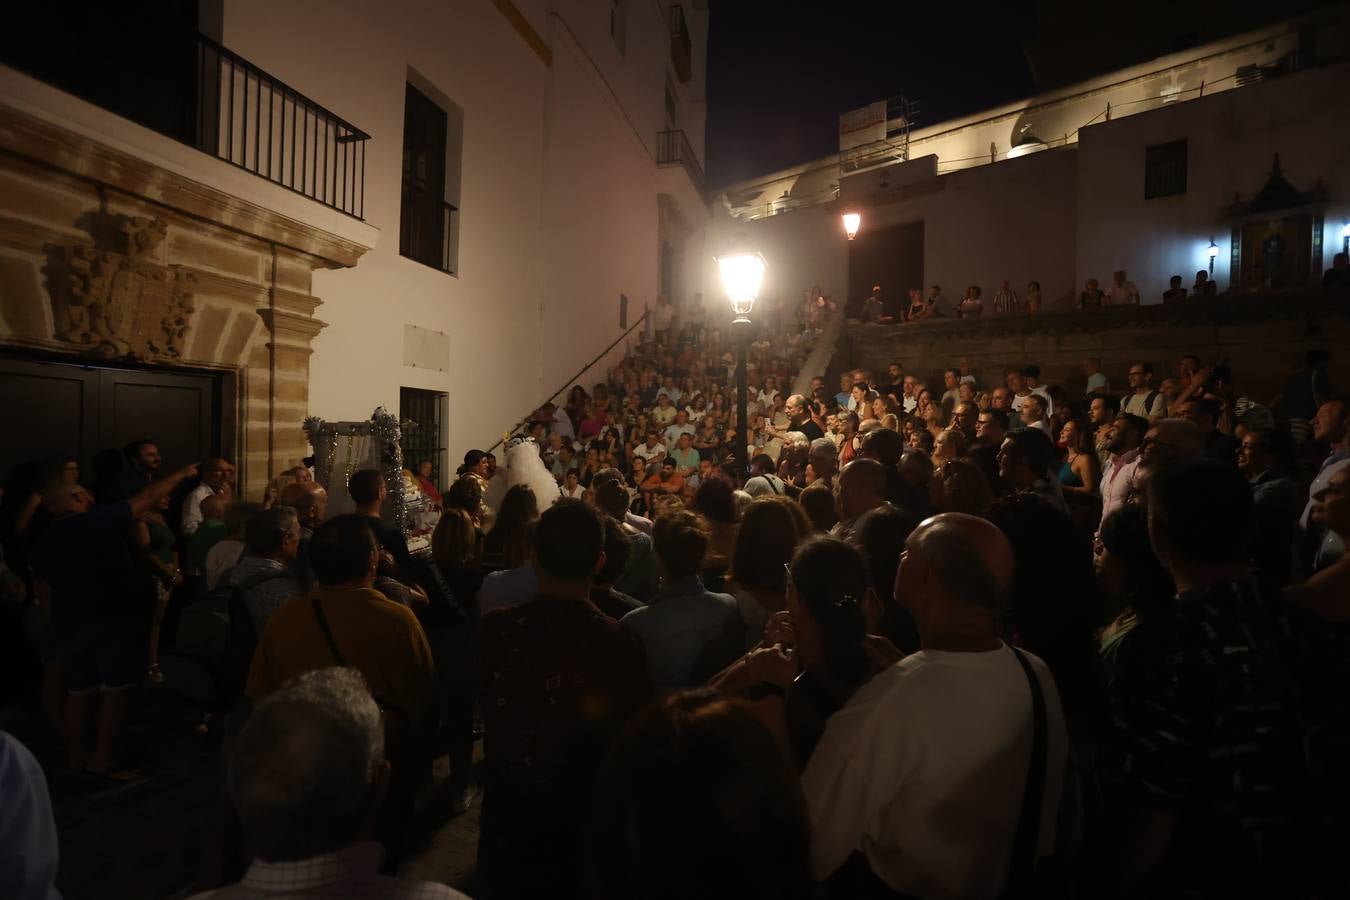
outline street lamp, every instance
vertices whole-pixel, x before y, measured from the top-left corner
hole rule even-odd
[[[1343,252],[1350,253],[1350,221],[1346,221],[1343,225],[1341,232],[1343,240]]]
[[[861,218],[860,214],[856,212],[849,212],[842,215],[843,224],[848,240],[853,241],[860,227]]]
[[[1219,248],[1212,237],[1207,249],[1208,259],[1208,270],[1211,277],[1213,273],[1215,259],[1219,252]]]
[[[746,250],[734,250],[717,258],[721,279],[734,314],[732,325],[733,340],[737,348],[736,383],[737,387],[736,459],[742,474],[742,479],[748,476],[748,420],[747,349],[750,338],[750,313],[761,287],[766,264],[760,253]]]

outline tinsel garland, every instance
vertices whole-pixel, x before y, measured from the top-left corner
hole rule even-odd
[[[378,406],[368,422],[350,422],[330,423],[316,416],[305,418],[303,428],[315,452],[315,479],[333,491],[333,469],[336,459],[337,439],[340,434],[350,438],[368,434],[377,444],[382,473],[385,477],[394,524],[407,533],[408,515],[401,445],[401,429],[397,417]],[[347,471],[344,475],[342,489],[346,489],[346,481],[352,473]],[[349,446],[348,460],[352,459]]]

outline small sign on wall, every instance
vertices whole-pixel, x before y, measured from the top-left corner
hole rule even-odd
[[[405,323],[403,338],[403,366],[442,372],[447,371],[450,352],[450,339],[448,334]]]

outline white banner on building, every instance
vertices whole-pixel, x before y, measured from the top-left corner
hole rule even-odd
[[[854,110],[841,114],[839,118],[839,143],[841,151],[873,142],[885,140],[887,133],[887,102],[882,100]]]

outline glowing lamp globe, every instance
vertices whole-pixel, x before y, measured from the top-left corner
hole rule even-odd
[[[1342,226],[1341,236],[1345,239],[1350,239],[1350,221],[1348,221]]]
[[[844,227],[848,240],[853,241],[860,227],[861,216],[858,212],[844,213],[842,217]]]
[[[735,314],[733,324],[749,324],[749,316],[755,300],[760,290],[766,266],[764,259],[759,253],[738,252],[717,257],[722,283]]]
[[[1207,249],[1208,258],[1212,262],[1219,253],[1220,248],[1217,245],[1212,238]]]

